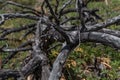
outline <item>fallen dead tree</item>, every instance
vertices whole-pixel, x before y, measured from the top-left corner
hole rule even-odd
[[[25,31],[24,35],[21,35],[23,40],[24,39],[29,35],[34,35],[31,39],[27,40],[24,40],[27,42],[21,43],[22,44],[15,48],[11,48],[8,44],[8,47],[6,44],[2,46],[1,45],[0,51],[2,52],[6,52],[9,54],[2,62],[2,67],[0,71],[0,78],[4,80],[4,79],[8,79],[10,77],[14,77],[14,79],[22,80],[27,78],[28,76],[32,74],[34,79],[39,80],[59,80],[62,74],[63,67],[66,61],[66,60],[70,54],[70,52],[74,50],[81,43],[89,42],[100,43],[110,46],[114,48],[120,49],[120,31],[105,29],[108,27],[119,22],[120,20],[120,15],[117,16],[112,18],[105,21],[97,14],[95,13],[100,10],[94,9],[90,10],[87,6],[89,2],[89,0],[85,2],[81,0],[76,0],[76,2],[72,1],[74,0],[69,0],[64,3],[60,9],[59,6],[59,0],[56,0],[56,4],[54,8],[51,4],[49,0],[44,0],[41,7],[41,11],[40,12],[30,7],[23,5],[10,1],[5,2],[3,6],[1,7],[7,6],[8,4],[17,6],[23,8],[30,10],[22,13],[10,13],[0,14],[1,18],[0,25],[4,25],[5,20],[20,18],[24,18],[36,21],[35,23],[22,26],[18,28],[11,28],[7,29],[5,28],[1,28],[0,39],[1,41],[6,40],[11,40],[20,41],[22,40],[18,38],[12,39],[8,37],[7,36],[12,33],[14,34],[23,31]],[[21,68],[17,70],[13,70],[9,69],[8,70],[4,69],[4,64],[7,64],[9,61],[11,59],[18,53],[22,51],[28,51],[30,55],[30,56],[25,59],[26,64],[23,64]],[[59,54],[52,65],[50,65],[49,57],[48,56],[50,53],[51,49],[52,49],[56,46],[50,47],[54,42],[58,42],[62,43],[62,47],[60,52]],[[69,13],[76,13],[77,15],[78,16],[65,17]],[[66,7],[70,5],[72,4],[70,3],[75,3],[75,7],[71,9],[67,8]],[[79,21],[79,23],[73,25],[68,22],[70,22],[74,20]],[[45,9],[48,9],[49,13],[45,14],[44,7],[48,7]],[[99,20],[102,22],[97,22]]]

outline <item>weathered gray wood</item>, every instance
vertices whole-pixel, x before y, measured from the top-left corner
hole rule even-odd
[[[4,79],[4,78],[8,79],[6,78],[12,77],[16,77],[17,78],[21,76],[18,70],[13,70],[7,69],[4,69],[0,70],[0,78]]]
[[[100,30],[100,32],[105,33],[119,37],[120,37],[120,31],[116,30],[113,30],[104,28]]]
[[[50,3],[50,0],[44,0],[43,2],[42,9],[47,5],[48,12],[47,16],[43,11],[42,14],[38,11],[30,7],[26,7],[26,6],[11,2],[8,1],[5,5],[7,4],[11,4],[20,7],[32,10],[31,14],[15,13],[0,14],[1,19],[0,24],[2,26],[4,22],[9,19],[21,18],[25,18],[36,21],[38,22],[28,27],[16,28],[7,29],[1,28],[1,37],[5,37],[10,34],[16,32],[25,30],[25,34],[29,31],[30,34],[34,34],[34,38],[33,36],[31,41],[31,38],[29,43],[25,44],[17,48],[8,48],[11,46],[5,44],[5,46],[1,47],[0,50],[3,52],[11,52],[14,54],[8,55],[11,57],[7,57],[6,61],[3,64],[8,62],[17,52],[24,51],[29,51],[30,49],[31,55],[30,60],[22,67],[21,67],[20,71],[8,70],[5,71],[4,69],[0,70],[0,78],[5,76],[12,77],[10,76],[22,77],[26,77],[31,74],[35,75],[36,80],[59,80],[61,76],[63,67],[65,63],[67,58],[72,50],[78,45],[83,42],[97,42],[119,49],[120,49],[120,31],[113,30],[107,29],[102,29],[119,22],[120,22],[120,15],[113,18],[109,19],[104,22],[97,22],[91,23],[91,19],[93,16],[94,21],[98,19],[103,19],[96,14],[97,13],[95,12],[99,10],[89,10],[90,9],[86,7],[88,3],[84,3],[84,1],[82,0],[76,0],[76,2],[75,6],[77,6],[77,8],[71,9],[65,9],[71,2],[73,0],[70,0],[64,4],[60,10],[60,12],[58,8],[59,3],[58,0],[56,0],[56,4],[55,11]],[[61,42],[61,43],[65,42],[64,45],[61,50],[54,62],[52,66],[52,70],[50,71],[51,66],[49,65],[49,61],[47,52],[50,53],[49,51],[52,50],[48,47],[55,42]],[[64,14],[65,15],[72,12],[79,13],[79,17],[74,16],[70,17],[67,19],[63,18]],[[73,20],[80,20],[81,23],[77,24],[71,25],[66,22],[69,22]],[[66,26],[70,27],[74,25],[74,28],[67,28]],[[89,23],[86,22],[87,18]],[[28,42],[29,42],[29,41],[25,40]]]
[[[90,25],[89,27],[89,25],[85,28],[87,28],[87,31],[95,31],[99,30],[103,28],[109,27],[109,26],[114,24],[120,22],[120,15],[114,17],[110,19],[109,19],[104,22],[98,23],[94,25]]]
[[[97,42],[108,45],[109,46],[119,49],[120,49],[120,38],[109,34],[97,32],[85,32],[87,33],[82,33],[81,36],[81,40],[84,41],[88,41]]]
[[[74,49],[74,46],[70,45],[65,45],[62,49],[58,56],[57,57],[53,65],[52,71],[51,71],[50,75],[49,80],[59,80],[62,74],[62,72],[63,66],[66,60],[69,55],[70,51]]]

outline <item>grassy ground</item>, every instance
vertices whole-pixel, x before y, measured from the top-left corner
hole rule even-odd
[[[93,43],[84,43],[79,46],[81,47],[76,48],[71,54],[69,57],[68,61],[67,59],[66,69],[68,77],[68,80],[77,80],[77,78],[79,78],[78,80],[82,79],[81,80],[115,80],[120,77],[119,71],[120,69],[120,52],[114,49],[107,46],[101,45],[102,44],[97,44],[97,45]],[[90,8],[97,8],[101,10],[97,13],[99,14],[105,19],[107,19],[117,15],[119,15],[120,11],[120,0],[111,0],[108,6],[106,6],[104,2],[91,2],[89,5]],[[106,74],[102,78],[95,75],[95,72],[87,68],[90,66],[94,66],[95,60],[95,58],[102,59],[99,63],[98,61],[98,66],[101,63],[106,63],[108,68],[102,70],[101,74]],[[5,65],[5,68],[16,68],[24,58],[25,57],[27,56],[26,52],[22,52],[22,55],[21,53],[15,56],[15,59],[12,59],[9,63]],[[32,21],[20,19],[16,19],[18,20],[11,20],[7,21],[3,27],[9,28],[12,27],[18,27],[25,24],[32,23]],[[57,48],[53,50],[51,55],[49,56],[52,58],[56,57],[59,51],[59,48]],[[31,4],[29,0],[22,0],[23,2],[21,3],[24,3],[28,5],[30,4],[34,5],[35,4],[34,0],[31,0]],[[116,29],[120,29],[119,25],[114,25],[109,28]],[[10,43],[14,46],[18,45],[20,44],[16,42],[9,42]],[[7,53],[6,54],[0,53],[0,57],[2,58],[6,57]],[[11,6],[10,9],[21,10],[21,9]],[[14,37],[14,36],[18,36],[19,38],[19,32],[17,35],[17,33],[13,36],[14,35],[10,35],[7,37],[11,36]],[[2,41],[1,43],[0,41],[0,45],[2,45],[7,42],[6,41]],[[0,13],[6,12],[4,11],[0,11]],[[5,8],[8,9],[9,11],[9,8]],[[69,14],[72,15],[74,14]],[[7,12],[9,12],[8,10]],[[21,33],[22,35],[22,32]]]

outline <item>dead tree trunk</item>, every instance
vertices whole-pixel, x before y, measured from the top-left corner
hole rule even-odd
[[[120,31],[105,29],[108,27],[119,22],[120,22],[120,15],[117,16],[113,18],[109,19],[102,23],[103,19],[95,12],[100,11],[96,9],[90,9],[86,6],[89,4],[90,0],[86,1],[82,0],[75,0],[77,1],[72,0],[68,0],[60,7],[61,6],[59,0],[55,0],[56,4],[54,7],[51,3],[51,0],[44,0],[42,3],[41,7],[41,11],[38,11],[32,8],[21,4],[10,1],[3,2],[3,6],[2,7],[9,5],[8,4],[16,6],[22,8],[26,9],[29,11],[18,13],[6,13],[0,14],[1,19],[0,24],[0,25],[4,25],[5,21],[10,19],[23,18],[34,20],[34,23],[32,24],[25,25],[18,28],[7,28],[9,29],[4,28],[0,28],[1,32],[0,39],[0,41],[10,41],[12,40],[20,42],[21,45],[12,49],[11,46],[7,45],[6,44],[0,47],[0,51],[4,53],[6,53],[4,52],[10,53],[4,60],[3,58],[2,64],[0,64],[2,67],[0,71],[0,79],[4,80],[13,77],[18,80],[25,79],[30,75],[32,75],[32,79],[35,80],[60,80],[62,73],[63,67],[66,61],[66,60],[70,54],[80,43],[91,42],[98,43],[98,42],[114,48],[120,49]],[[24,60],[22,65],[20,69],[14,70],[8,69],[4,69],[4,64],[7,64],[14,56],[20,52],[24,52],[22,51],[27,51],[28,54],[29,52],[29,56]],[[52,49],[56,47],[58,45],[56,45],[52,47],[50,46],[56,42],[60,42],[63,45],[60,52],[53,63],[49,60],[49,55]],[[21,33],[19,32],[24,31],[24,34],[20,34],[22,37],[22,39],[17,37],[15,38],[6,37],[10,34]],[[67,17],[65,16],[69,13],[76,13],[77,15],[78,16],[73,16]],[[70,21],[71,22],[74,20],[78,22],[78,24],[71,25]],[[73,2],[75,7],[71,9],[72,8],[67,8],[68,6],[72,4],[73,6]],[[29,40],[25,38],[30,35],[34,35]],[[48,13],[46,14],[44,9],[46,6],[46,10],[48,10]],[[26,40],[23,44],[22,40]]]

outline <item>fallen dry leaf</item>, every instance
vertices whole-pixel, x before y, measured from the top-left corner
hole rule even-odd
[[[61,75],[63,76],[59,79],[62,80],[66,80],[64,75]]]
[[[74,50],[77,52],[83,52],[83,49],[79,47]]]
[[[104,62],[101,63],[104,65],[105,65],[106,69],[111,69],[112,67],[108,64]]]

